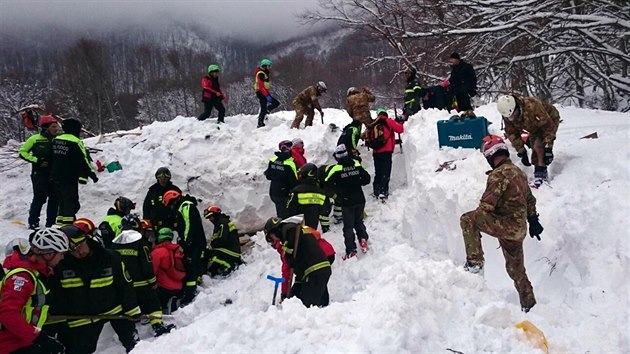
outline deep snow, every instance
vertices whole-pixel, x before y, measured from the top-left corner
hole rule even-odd
[[[543,226],[542,243],[528,237],[525,241],[526,266],[539,304],[527,315],[520,312],[517,294],[505,271],[497,240],[483,236],[486,265],[484,278],[463,272],[464,251],[458,217],[465,211],[475,208],[485,186],[487,164],[477,150],[438,149],[435,121],[449,117],[445,111],[422,111],[405,124],[404,155],[396,150],[390,198],[386,205],[368,200],[366,223],[372,247],[369,253],[344,262],[338,256],[329,285],[332,303],[328,308],[305,309],[297,299],[290,299],[277,308],[270,305],[273,284],[264,278],[267,274],[280,275],[279,255],[266,244],[261,234],[254,237],[256,245],[244,258],[247,264],[226,280],[207,279],[194,304],[177,312],[174,321],[179,328],[173,333],[154,340],[145,326],[140,329],[143,340],[133,352],[444,352],[449,348],[467,353],[496,352],[533,352],[533,347],[513,325],[527,318],[545,332],[552,352],[628,352],[628,263],[630,159],[628,116],[623,114],[561,107],[562,119],[555,148],[556,159],[550,167],[551,184],[534,192]],[[268,184],[262,173],[280,140],[301,137],[305,142],[308,160],[317,164],[330,162],[338,136],[316,120],[314,127],[295,131],[288,128],[294,112],[272,113],[266,128],[255,129],[256,118],[245,114],[227,118],[225,126],[184,117],[143,127],[140,135],[117,137],[96,145],[96,139],[87,139],[85,144],[105,150],[94,155],[95,160],[121,162],[123,171],[99,174],[100,182],[80,187],[82,208],[79,214],[99,222],[118,195],[124,195],[141,204],[158,166],[170,166],[175,184],[202,200],[200,207],[216,203],[232,216],[240,230],[257,229],[274,210],[267,196]],[[25,164],[0,174],[7,194],[0,207],[0,246],[15,237],[29,235],[16,221],[25,221],[32,194],[28,174],[31,168]],[[98,346],[101,352],[124,353],[107,327]],[[499,133],[500,119],[493,104],[476,110],[492,121],[491,132]],[[324,236],[343,254],[342,225],[336,225]],[[351,120],[343,111],[327,109],[325,119],[342,127]],[[435,172],[441,162],[458,159],[455,170]],[[373,173],[372,157],[363,147],[364,166]],[[586,140],[578,139],[597,130],[600,139]],[[10,146],[2,148],[2,165],[7,167],[6,151]],[[221,305],[227,297],[233,300],[232,305]]]

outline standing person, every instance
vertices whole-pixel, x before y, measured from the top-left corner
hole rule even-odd
[[[218,112],[218,118],[217,123],[224,123],[225,108],[222,102],[225,97],[221,90],[219,80],[220,67],[216,64],[208,65],[208,75],[204,76],[201,81],[202,93],[202,101],[204,105],[204,111],[198,118],[198,120],[202,121],[210,117],[213,108],[216,108]]]
[[[52,144],[52,164],[51,177],[54,183],[55,189],[55,193],[59,206],[56,220],[56,224],[61,225],[69,225],[73,223],[76,214],[80,208],[78,189],[78,184],[86,184],[88,177],[92,179],[95,184],[98,181],[83,143],[80,139],[80,134],[82,126],[81,122],[75,119],[65,119],[62,124],[64,133],[54,138]]]
[[[410,116],[418,112],[422,107],[422,102],[425,95],[425,91],[420,83],[417,78],[417,73],[416,69],[412,67],[408,67],[405,71],[406,80],[406,84],[404,92],[404,97],[403,116],[405,120]]]
[[[168,314],[174,312],[179,306],[179,301],[183,296],[183,292],[184,280],[186,276],[183,251],[178,243],[173,243],[174,235],[173,231],[169,228],[161,228],[158,233],[156,243],[151,252],[151,256],[153,267],[157,282],[157,292],[161,305],[163,311]]]
[[[47,283],[48,279],[54,274],[53,269],[64,258],[64,254],[68,249],[69,243],[65,234],[57,228],[46,228],[35,232],[30,243],[29,247],[15,247],[10,255],[4,260],[3,267],[8,270],[0,285],[0,352],[7,353],[29,354],[33,353],[52,354],[63,354],[66,349],[62,343],[40,330],[47,319],[50,298]]]
[[[278,107],[280,103],[276,99],[271,96],[270,91],[271,86],[270,81],[270,72],[272,65],[272,61],[266,58],[261,60],[260,66],[256,69],[255,74],[254,90],[260,104],[260,111],[258,119],[258,128],[265,126],[264,122],[266,115],[274,109]]]
[[[324,190],[317,184],[317,166],[311,163],[307,163],[299,169],[298,178],[299,184],[292,189],[287,203],[287,207],[291,215],[304,214],[304,224],[313,228],[317,229],[320,219],[326,221],[331,209],[330,201]]]
[[[106,248],[110,248],[112,244],[112,240],[122,232],[122,221],[125,216],[135,209],[136,205],[133,201],[125,197],[118,197],[114,203],[114,207],[109,209],[104,220],[99,226],[103,243]]]
[[[363,221],[364,215],[365,202],[366,202],[362,187],[370,183],[370,176],[360,163],[352,158],[347,151],[344,145],[338,145],[334,155],[338,163],[331,168],[325,180],[331,187],[337,196],[336,200],[342,207],[343,230],[346,253],[343,260],[356,256],[355,230],[363,253],[368,251],[368,235]]]
[[[354,87],[350,87],[347,92],[346,111],[353,120],[359,121],[367,127],[368,127],[373,123],[373,119],[371,117],[369,103],[375,101],[375,97],[367,88],[363,88],[361,91]]]
[[[304,144],[303,140],[299,138],[296,138],[292,140],[292,142],[291,153],[297,168],[300,168],[307,163],[307,158],[306,160],[305,153]]]
[[[279,143],[279,151],[275,152],[275,156],[269,160],[268,167],[264,173],[267,179],[271,181],[269,190],[270,198],[275,205],[277,217],[284,218],[289,216],[287,210],[287,203],[291,189],[297,185],[297,167],[291,153],[291,149],[292,145],[291,141],[285,140]]]
[[[294,98],[293,105],[296,113],[296,117],[292,123],[291,128],[299,129],[302,120],[305,114],[306,116],[305,128],[313,125],[314,111],[318,110],[323,120],[324,113],[319,102],[320,96],[327,91],[327,87],[323,81],[319,81],[316,85],[307,87]]]
[[[532,150],[531,160],[535,166],[534,175],[534,186],[538,187],[548,179],[547,166],[551,164],[554,158],[553,148],[560,119],[559,111],[552,105],[533,97],[521,97],[514,95],[502,95],[497,102],[497,108],[502,116],[505,124],[505,131],[523,165],[531,166],[525,145],[529,146]],[[521,133],[524,129],[529,135],[526,145],[521,138]]]
[[[528,221],[530,236],[540,238],[543,229],[538,220],[538,215],[536,211],[536,200],[529,187],[525,174],[513,164],[509,157],[508,149],[502,138],[494,135],[489,135],[483,139],[482,151],[492,169],[489,173],[485,191],[481,198],[478,208],[462,215],[460,220],[465,246],[467,258],[465,269],[473,274],[483,271],[484,261],[484,255],[481,242],[481,232],[497,238],[502,249],[506,264],[507,273],[514,282],[515,287],[519,295],[521,307],[524,312],[528,312],[536,303],[532,287],[525,270],[523,252],[523,241],[526,234]]]
[[[477,92],[477,79],[475,71],[471,64],[464,61],[457,52],[453,52],[449,58],[449,64],[452,70],[449,79],[442,82],[441,86],[450,89],[457,101],[458,108],[458,112],[464,112],[464,114],[474,116],[473,109],[471,102],[471,97],[476,96]],[[449,111],[452,107],[448,107]]]
[[[373,190],[374,196],[382,200],[386,200],[389,195],[389,183],[391,174],[392,162],[392,157],[396,144],[396,133],[400,134],[404,132],[404,126],[388,117],[387,112],[380,107],[377,111],[377,118],[372,128],[368,129],[366,135],[366,144],[373,149],[373,154],[375,169],[375,173],[373,185]]]
[[[210,243],[211,248],[209,272],[213,276],[227,276],[236,269],[243,263],[241,259],[241,250],[238,230],[228,215],[224,214],[218,206],[210,206],[204,210],[204,217],[214,225],[214,228]]]
[[[41,117],[39,121],[40,133],[31,136],[19,149],[19,156],[23,159],[32,164],[31,179],[33,190],[33,197],[29,211],[28,223],[29,229],[34,230],[39,229],[39,222],[42,206],[48,201],[46,212],[46,227],[52,226],[56,221],[57,212],[58,206],[51,177],[52,149],[52,141],[59,133],[59,125],[56,119],[51,115],[46,115]]]
[[[352,120],[352,122],[347,125],[343,128],[342,133],[338,140],[337,145],[345,145],[347,151],[349,151],[351,156],[355,159],[361,162],[360,152],[358,150],[358,144],[361,136],[362,124],[359,120]]]
[[[172,190],[181,194],[182,190],[171,182],[171,171],[166,167],[159,167],[155,173],[156,181],[149,189],[143,203],[143,219],[149,219],[157,231],[164,227],[174,229],[177,227],[176,222],[176,213],[172,210],[164,205],[162,198],[167,191]]]
[[[207,243],[200,213],[197,208],[197,200],[193,197],[188,195],[182,196],[179,192],[171,190],[166,192],[163,197],[164,205],[177,212],[177,231],[179,238],[185,257],[184,261],[186,273],[184,292],[184,296],[181,304],[186,305],[192,302],[196,295],[197,286],[200,281],[202,275],[206,273],[208,265],[203,262],[205,252],[207,248]]]

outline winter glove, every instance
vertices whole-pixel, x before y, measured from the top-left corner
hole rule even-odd
[[[94,172],[91,172],[89,176],[95,184],[96,183],[97,183],[99,179],[98,178]]]
[[[61,354],[65,353],[65,346],[61,342],[54,338],[42,332],[33,340],[33,344],[41,348],[44,352],[52,354]]]
[[[527,218],[529,225],[529,231],[530,237],[534,238],[535,236],[539,241],[541,240],[540,235],[543,231],[544,229],[540,223],[538,219],[538,214],[533,214]]]
[[[450,86],[450,82],[449,80],[445,80],[439,85],[445,88],[449,86]]]
[[[545,165],[550,165],[552,162],[554,158],[554,155],[551,147],[545,147],[544,150],[544,161]]]
[[[266,96],[267,105],[271,105],[273,103],[273,99],[271,95],[267,95],[269,96]]]
[[[322,226],[322,233],[326,233],[329,232],[330,228],[329,226]]]
[[[526,151],[517,154],[518,157],[521,158],[521,162],[523,165],[528,167],[532,165],[531,164],[528,157],[528,156]]]

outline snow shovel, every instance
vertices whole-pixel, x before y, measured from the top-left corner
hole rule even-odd
[[[549,353],[548,343],[544,333],[528,320],[517,323],[515,326],[517,328],[523,330],[526,336],[530,341],[534,343],[536,347],[540,349],[546,353]]]
[[[267,279],[273,281],[274,281],[274,291],[272,301],[272,305],[275,305],[276,303],[277,292],[279,284],[284,283],[285,279],[281,277],[279,278],[275,277],[271,275],[267,275]]]

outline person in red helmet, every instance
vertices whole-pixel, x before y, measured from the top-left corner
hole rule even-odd
[[[241,250],[239,236],[237,228],[227,215],[217,206],[210,206],[204,210],[204,217],[214,225],[214,228],[210,244],[210,258],[209,273],[213,276],[227,276],[236,269],[243,263],[241,259]]]
[[[488,174],[486,189],[481,198],[479,206],[475,210],[464,213],[460,219],[467,258],[464,268],[471,273],[478,273],[483,270],[484,262],[484,256],[481,241],[481,232],[497,238],[506,260],[506,269],[519,294],[520,302],[523,311],[528,312],[536,303],[532,287],[525,270],[523,252],[523,244],[527,231],[528,221],[530,236],[540,238],[543,229],[538,220],[538,215],[536,211],[536,200],[532,193],[525,174],[510,161],[508,149],[503,139],[495,135],[489,135],[483,139],[481,150],[492,169]]]
[[[53,183],[51,178],[52,162],[52,141],[60,133],[60,128],[57,120],[51,115],[46,115],[41,117],[39,121],[40,133],[32,135],[26,141],[19,149],[19,157],[32,164],[31,176],[31,180],[33,188],[33,199],[29,210],[28,227],[33,230],[39,229],[39,221],[42,207],[47,201],[46,218],[46,227],[52,226],[56,221],[58,204],[54,191]]]

